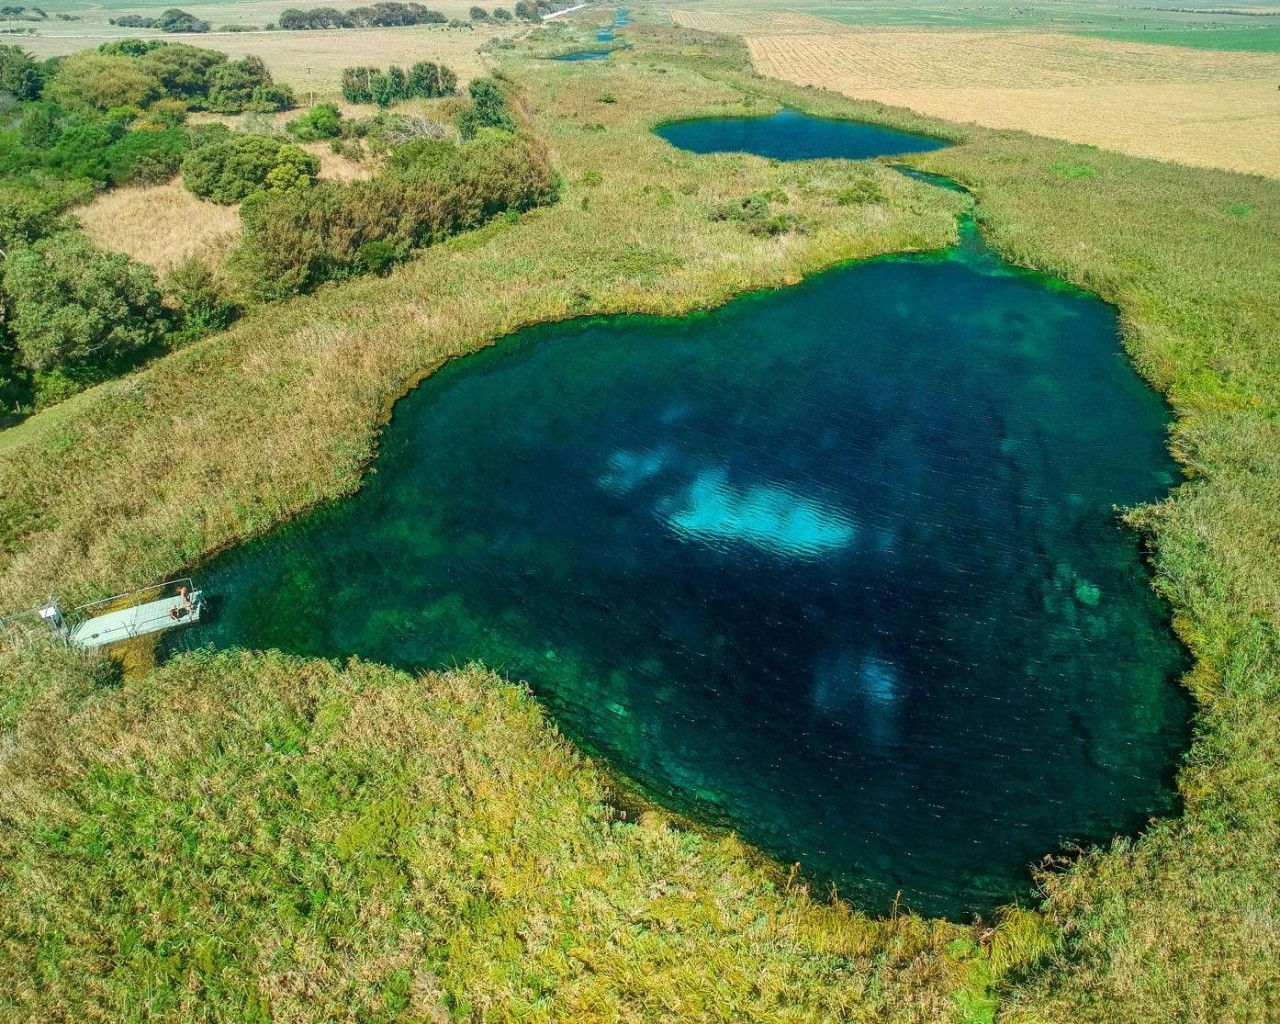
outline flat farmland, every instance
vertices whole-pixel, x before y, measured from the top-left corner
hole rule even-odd
[[[1008,29],[1024,32],[1071,32],[1130,42],[1165,44],[1209,49],[1280,52],[1280,6],[1274,3],[1224,6],[1201,0],[1179,0],[1178,4],[1157,5],[1148,0],[1032,0],[1014,5],[998,5],[980,0],[859,0],[855,3],[836,0],[712,0],[705,6],[679,0],[669,15],[680,26],[740,35],[777,34],[767,27],[790,14],[819,19],[817,31],[831,31],[833,27],[967,30]]]
[[[831,19],[794,11],[757,11],[736,13],[724,11],[671,9],[669,13],[674,23],[682,27],[703,31],[731,35],[760,36],[803,35],[850,31],[849,27]]]
[[[424,59],[443,62],[457,72],[461,85],[486,73],[484,59],[476,50],[490,39],[513,33],[516,29],[453,29],[437,26],[412,26],[408,27],[309,31],[284,31],[171,35],[132,31],[134,37],[160,38],[225,52],[234,59],[253,54],[264,60],[276,78],[294,86],[303,102],[309,89],[320,95],[337,92],[343,67],[354,65],[410,64]],[[116,30],[108,34],[68,31],[64,33],[21,37],[20,44],[35,55],[45,57],[67,54],[97,46],[107,39],[131,34]]]
[[[1026,33],[1002,31],[889,31],[745,35],[753,61],[760,73],[803,85],[823,86],[857,98],[871,99],[951,120],[1086,143],[1139,156],[1280,178],[1280,66],[1273,55],[1218,51],[1118,42],[1062,33]]]

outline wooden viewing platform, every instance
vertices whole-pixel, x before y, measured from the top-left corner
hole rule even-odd
[[[195,589],[190,578],[182,578],[83,605],[64,615],[56,599],[51,596],[43,607],[0,619],[0,629],[24,619],[38,619],[71,646],[86,650],[100,648],[119,642],[199,622],[206,608],[203,592]]]
[[[85,649],[93,649],[124,640],[199,621],[204,606],[201,591],[188,591],[188,597],[172,596],[135,605],[89,618],[68,629],[65,635],[68,644]]]

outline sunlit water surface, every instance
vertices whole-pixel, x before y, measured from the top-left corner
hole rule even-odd
[[[221,557],[200,576],[221,605],[215,622],[175,641],[360,656],[415,669],[481,661],[531,683],[567,732],[683,812],[728,827],[872,911],[886,911],[897,892],[915,910],[960,916],[1027,893],[1030,863],[1067,841],[1104,840],[1174,806],[1169,772],[1185,741],[1186,709],[1174,681],[1183,661],[1130,534],[1113,509],[1160,497],[1176,479],[1164,445],[1165,411],[1122,356],[1113,310],[1093,298],[1004,268],[969,235],[968,246],[944,256],[884,259],[827,272],[791,289],[742,298],[715,312],[681,319],[599,318],[530,329],[438,372],[400,402],[362,493]]]

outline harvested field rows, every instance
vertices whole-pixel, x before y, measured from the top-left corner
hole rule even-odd
[[[750,36],[746,39],[759,72],[800,84],[825,86],[852,96],[908,107],[925,114],[997,128],[1009,128],[1105,147],[1138,156],[1280,177],[1280,67],[1272,55],[1217,52],[1121,43],[1069,35],[996,32],[851,32],[839,35]]]
[[[696,30],[731,35],[786,35],[831,32],[837,33],[850,31],[849,27],[832,20],[798,12],[735,13],[731,12],[670,10],[670,18],[679,26]]]

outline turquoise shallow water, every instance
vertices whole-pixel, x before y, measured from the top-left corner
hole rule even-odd
[[[566,732],[682,811],[741,834],[871,911],[886,912],[896,895],[921,912],[965,916],[1028,892],[1030,862],[1068,841],[1106,840],[1176,806],[1169,774],[1186,741],[1187,710],[1175,680],[1184,663],[1130,533],[1119,524],[1113,507],[1159,498],[1176,479],[1164,445],[1165,409],[1123,357],[1113,310],[1093,298],[1001,266],[969,232],[967,245],[950,254],[886,259],[835,269],[790,289],[744,297],[710,313],[680,319],[600,318],[534,328],[441,370],[399,403],[363,492],[219,558],[199,578],[217,602],[216,621],[173,642],[271,647],[308,655],[357,655],[415,669],[479,660],[532,684]]]
[[[552,58],[553,60],[561,62],[573,62],[603,60],[609,57],[611,50],[606,49],[604,50],[595,50],[575,51]]]
[[[946,141],[863,122],[822,118],[791,110],[784,110],[767,117],[704,118],[671,122],[656,127],[656,133],[677,147],[696,153],[745,152],[780,160],[831,158],[862,159],[930,151],[949,145]]]

